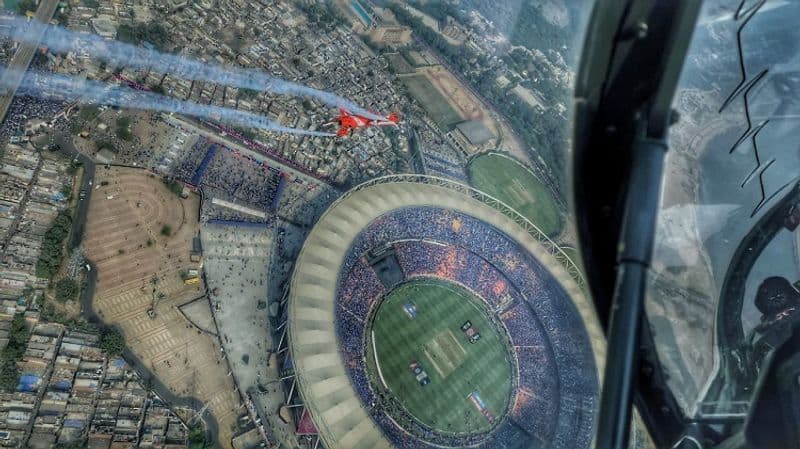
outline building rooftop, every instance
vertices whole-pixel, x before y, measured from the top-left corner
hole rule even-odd
[[[456,128],[468,139],[470,143],[476,146],[481,146],[494,138],[492,131],[479,120],[471,120],[456,125]]]
[[[110,16],[101,16],[96,18],[92,19],[92,26],[97,33],[101,36],[107,38],[115,38],[117,33],[116,29],[116,25]]]

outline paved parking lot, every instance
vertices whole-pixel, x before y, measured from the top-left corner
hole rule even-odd
[[[276,278],[270,275],[270,263],[274,256],[276,229],[265,227],[260,228],[222,225],[205,225],[201,231],[204,256],[204,268],[218,329],[238,386],[243,391],[251,393],[274,438],[288,447],[295,447],[297,443],[292,427],[279,421],[277,411],[284,401],[284,393],[277,382],[278,372],[274,357],[268,362],[273,349],[272,331],[268,317],[268,303],[279,290],[269,282]]]
[[[259,369],[264,367],[272,346],[266,305],[267,300],[268,264],[271,258],[273,229],[210,225],[205,225],[202,230],[201,235],[204,253],[204,268],[219,332],[238,383],[245,390],[256,386],[259,378]]]

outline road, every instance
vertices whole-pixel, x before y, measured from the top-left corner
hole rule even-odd
[[[61,133],[54,133],[46,144],[55,144],[66,154],[71,158],[80,162],[84,170],[82,178],[80,190],[86,192],[85,199],[78,199],[76,212],[73,218],[71,237],[68,247],[70,251],[80,245],[83,235],[89,202],[92,192],[92,187],[90,184],[93,180],[95,176],[95,163],[88,157],[80,153],[72,143],[68,136]]]
[[[4,119],[26,70],[28,69],[38,45],[26,44],[20,44],[11,61],[8,67],[10,69],[4,72],[0,81],[0,85],[9,87],[5,88],[6,93],[0,99],[0,123]],[[35,14],[35,19],[43,23],[47,23],[52,20],[58,4],[58,0],[42,0]],[[40,40],[45,30],[42,30],[37,40]]]

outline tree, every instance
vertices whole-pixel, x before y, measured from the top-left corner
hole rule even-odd
[[[94,105],[86,105],[81,107],[78,116],[85,121],[90,121],[95,119],[99,115],[100,111],[98,106]]]
[[[166,224],[162,226],[160,233],[164,236],[171,236],[172,230],[171,226]]]
[[[83,129],[82,123],[74,119],[70,121],[69,126],[69,130],[72,135],[76,135],[80,134]]]
[[[72,441],[68,443],[59,443],[55,445],[55,449],[86,449],[89,445],[89,440],[79,440],[77,441]]]
[[[111,141],[109,140],[102,140],[97,142],[97,147],[98,151],[105,149],[111,152],[116,153],[117,151],[116,145]]]
[[[6,391],[11,391],[15,390],[18,383],[20,374],[16,362],[7,361],[0,364],[0,388]]]
[[[234,127],[234,130],[247,139],[252,140],[253,140],[257,137],[255,132],[251,129],[242,127]]]
[[[142,25],[132,26],[125,24],[120,25],[117,30],[117,38],[122,41],[137,44],[144,42],[151,44],[157,49],[162,51],[166,50],[167,45],[169,41],[169,36],[166,28],[163,22],[152,22]]]
[[[116,132],[117,137],[124,141],[128,141],[132,139],[132,134],[130,129],[131,123],[130,117],[123,116],[118,118],[116,122],[117,127]]]
[[[56,283],[55,288],[55,296],[58,301],[64,302],[68,300],[72,300],[76,298],[79,290],[79,286],[77,282],[70,278],[63,278]]]
[[[17,361],[24,353],[28,337],[28,330],[25,322],[24,315],[20,313],[14,316],[9,334],[9,341],[4,349],[0,353],[0,358],[4,361]]]
[[[68,184],[66,184],[60,189],[60,193],[64,196],[62,197],[70,199],[72,192],[72,186]]]
[[[118,127],[123,128],[129,128],[131,124],[132,121],[130,117],[124,116],[120,116],[122,117],[117,118],[116,123]]]
[[[0,353],[0,385],[1,388],[7,391],[12,391],[16,388],[19,378],[19,371],[17,367],[17,363],[23,356],[28,339],[29,333],[25,319],[22,313],[14,315],[9,333],[9,340],[5,348]]]
[[[49,279],[57,272],[62,260],[63,254],[63,244],[70,231],[72,223],[72,219],[68,211],[64,210],[57,215],[49,229],[45,232],[39,257],[36,266],[36,277]]]
[[[448,17],[446,16],[458,17],[459,15],[456,7],[450,4],[442,2],[426,2],[424,3],[415,4],[414,6],[426,13],[438,21],[442,22]]]
[[[189,431],[189,449],[205,449],[211,447],[211,442],[209,442],[206,436],[205,430],[200,426],[194,426]]]
[[[324,4],[314,3],[309,5],[301,3],[297,5],[307,16],[310,22],[318,27],[325,29],[331,29],[338,25],[346,24],[348,22],[336,13],[335,6],[330,2],[324,2]]]
[[[106,328],[101,334],[99,345],[100,349],[107,353],[109,357],[115,357],[120,355],[123,351],[125,347],[125,340],[123,335],[117,328]]]
[[[68,8],[58,8],[58,9],[54,17],[55,22],[60,25],[65,25],[68,19]]]
[[[73,176],[77,174],[78,168],[82,166],[82,162],[73,162],[67,167],[66,171],[68,175]]]
[[[35,0],[21,0],[17,5],[17,9],[18,13],[23,15],[27,12],[35,12],[37,9],[37,4]]]
[[[168,189],[175,194],[179,196],[182,194],[183,190],[183,186],[177,181],[173,179],[169,179],[165,178],[163,182],[164,182]]]
[[[244,88],[240,88],[237,92],[237,99],[245,99],[247,100],[256,98],[259,95],[260,91],[254,89]]]

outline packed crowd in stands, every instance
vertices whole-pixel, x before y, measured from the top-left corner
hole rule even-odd
[[[498,230],[472,217],[435,207],[420,207],[396,210],[377,219],[365,228],[354,242],[345,258],[339,280],[336,322],[342,352],[355,389],[388,438],[398,447],[407,449],[426,448],[436,445],[490,448],[517,447],[515,442],[524,437],[551,442],[554,447],[586,447],[590,440],[598,391],[597,378],[585,374],[596,371],[592,349],[581,319],[567,294],[531,255]],[[366,375],[365,346],[365,326],[370,312],[386,292],[377,276],[362,256],[371,249],[382,248],[388,244],[394,245],[395,254],[406,277],[429,276],[446,279],[464,286],[483,299],[508,331],[519,370],[519,379],[514,388],[511,410],[490,433],[480,435],[458,436],[425,427],[412,418],[403,419],[405,412],[373,388]],[[579,406],[564,406],[568,399]]]
[[[501,272],[479,255],[462,247],[452,246],[443,247],[435,244],[416,240],[397,242],[394,246],[396,255],[406,277],[429,276],[451,279],[468,288],[485,301],[492,310],[496,309],[503,303],[506,297],[519,298],[519,294],[512,288]]]
[[[202,185],[213,187],[224,192],[236,202],[258,210],[269,210],[272,205],[278,187],[280,172],[267,167],[235,151],[220,147],[213,156],[204,173]]]
[[[208,140],[204,137],[200,136],[194,144],[186,151],[180,155],[180,159],[176,165],[174,171],[174,176],[189,184],[198,172],[202,162],[207,154],[209,146]]]
[[[218,198],[271,214],[280,209],[283,217],[304,224],[311,224],[340,193],[323,185],[309,186],[306,182],[298,183],[288,178],[277,169],[241,153],[212,142],[200,135],[195,143],[182,152],[171,170],[175,177],[183,182],[202,189],[205,193],[202,211],[204,220],[218,219],[251,222],[258,219],[252,216],[211,204],[211,198]]]
[[[437,175],[441,175],[455,179],[455,180],[464,182],[468,180],[464,171],[463,163],[453,158],[426,151],[424,154],[424,163],[427,174]]]
[[[276,202],[276,197],[282,174],[276,169],[240,153],[215,143],[210,143],[201,137],[183,156],[175,170],[176,177],[186,183],[203,188],[207,196],[211,193],[224,195],[225,200],[258,210],[267,211],[272,209]]]
[[[216,154],[220,146],[213,144],[208,146],[206,153],[197,169],[191,179],[189,184],[195,185],[199,185],[209,165]]]
[[[197,173],[198,169],[203,161],[208,150],[208,139],[200,135],[193,145],[178,155],[178,159],[175,164],[172,173],[176,178],[191,184],[191,180]]]
[[[515,346],[535,346],[542,340],[543,336],[541,325],[532,310],[524,304],[520,303],[515,303],[507,310],[500,315],[500,318],[511,334],[516,336],[514,342]]]
[[[421,153],[423,167],[426,173],[435,176],[443,176],[454,179],[457,181],[466,181],[466,176],[464,172],[464,158],[461,152],[448,140],[430,126],[427,125],[417,128],[417,135],[419,138],[420,147],[424,149]]]
[[[223,190],[210,187],[202,187],[203,197],[203,201],[201,202],[200,221],[204,223],[216,220],[221,220],[230,222],[251,223],[263,223],[271,217],[262,218],[226,207],[212,203],[212,198],[224,200],[229,202],[246,206]]]
[[[204,205],[206,219],[216,218],[234,220],[241,217],[244,221],[256,221],[253,216],[209,204],[212,198],[218,198],[263,212],[272,212],[277,202],[277,196],[282,175],[280,171],[240,153],[215,143],[210,143],[202,136],[183,156],[175,170],[176,177],[185,182],[203,189],[208,205]]]
[[[350,271],[348,276],[344,278],[341,286],[339,289],[339,296],[338,305],[351,313],[363,322],[365,321],[370,307],[381,297],[386,293],[383,285],[374,271],[366,263],[363,258],[359,258]]]

